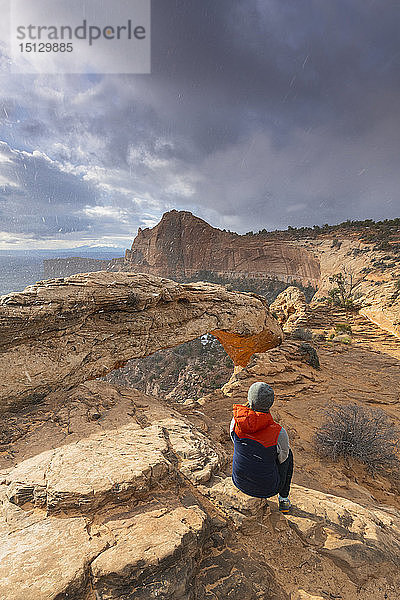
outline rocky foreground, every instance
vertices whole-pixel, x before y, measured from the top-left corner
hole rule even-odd
[[[400,375],[397,339],[382,339],[378,329],[356,316],[353,323],[353,341],[348,345],[330,342],[313,343],[320,360],[320,369],[312,365],[301,341],[289,338],[279,346],[255,353],[244,369],[239,367],[224,388],[188,405],[179,405],[97,379],[74,384],[69,379],[35,405],[26,405],[13,412],[3,410],[0,491],[0,598],[10,600],[149,600],[155,598],[178,600],[253,600],[397,599],[400,582],[400,507],[396,483],[381,475],[374,478],[357,464],[331,463],[317,456],[311,439],[327,402],[377,403],[398,421]],[[295,484],[292,491],[293,513],[284,517],[277,509],[276,499],[258,500],[246,496],[233,487],[230,476],[231,446],[228,428],[233,403],[243,401],[249,385],[260,378],[270,382],[277,393],[273,416],[287,426],[296,461]],[[281,297],[273,308],[282,326],[289,331],[308,324],[317,333],[344,316],[307,308],[293,289]],[[254,295],[237,293],[239,306],[260,311]],[[252,332],[236,330],[235,344],[238,351],[242,335],[245,347]],[[97,280],[86,278],[86,298],[99,289]],[[50,333],[52,340],[64,338],[62,327]],[[235,308],[231,303],[231,328],[235,333]],[[190,289],[192,306],[196,306],[196,292]],[[40,286],[34,290],[36,302],[41,298]],[[110,347],[104,344],[104,358],[109,357]],[[263,307],[263,325],[268,314]],[[172,340],[172,326],[166,327]]]
[[[294,513],[285,518],[278,512],[275,500],[265,501],[248,497],[233,487],[229,473],[229,455],[223,445],[178,412],[152,398],[126,388],[116,388],[104,382],[90,382],[80,386],[76,393],[82,404],[94,394],[102,401],[100,421],[86,421],[86,431],[79,430],[83,415],[73,414],[70,434],[59,440],[51,429],[55,424],[42,424],[40,439],[42,446],[53,446],[36,455],[34,430],[25,438],[25,453],[33,455],[2,472],[1,499],[0,597],[14,600],[45,599],[136,599],[167,598],[173,599],[244,598],[254,599],[323,598],[397,598],[400,555],[400,511],[383,504],[370,509],[356,502],[299,485],[294,486],[292,497],[295,506]]]

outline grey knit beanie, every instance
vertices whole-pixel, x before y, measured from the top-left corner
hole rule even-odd
[[[274,392],[271,386],[263,382],[254,382],[250,387],[248,391],[248,404],[251,409],[258,412],[268,412],[274,401]]]

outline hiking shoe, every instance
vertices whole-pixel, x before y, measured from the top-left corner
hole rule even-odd
[[[289,499],[280,499],[279,502],[279,511],[285,514],[289,513],[292,505]]]

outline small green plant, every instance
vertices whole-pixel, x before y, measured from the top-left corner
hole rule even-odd
[[[335,326],[335,330],[336,334],[347,334],[351,335],[352,333],[352,329],[350,324],[344,323],[337,323]]]
[[[352,343],[352,338],[350,334],[346,333],[342,333],[338,332],[336,330],[330,332],[327,340],[336,343],[340,343],[348,345]]]

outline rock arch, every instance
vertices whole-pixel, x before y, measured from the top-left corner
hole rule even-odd
[[[25,290],[0,297],[0,411],[19,408],[42,399],[50,392],[68,389],[84,381],[102,376],[133,358],[141,358],[161,349],[178,345],[206,333],[211,333],[218,338],[236,365],[245,366],[253,353],[265,351],[280,344],[283,336],[280,326],[270,313],[265,299],[254,294],[228,291],[222,286],[202,282],[183,284],[146,274],[96,272],[38,282]]]

